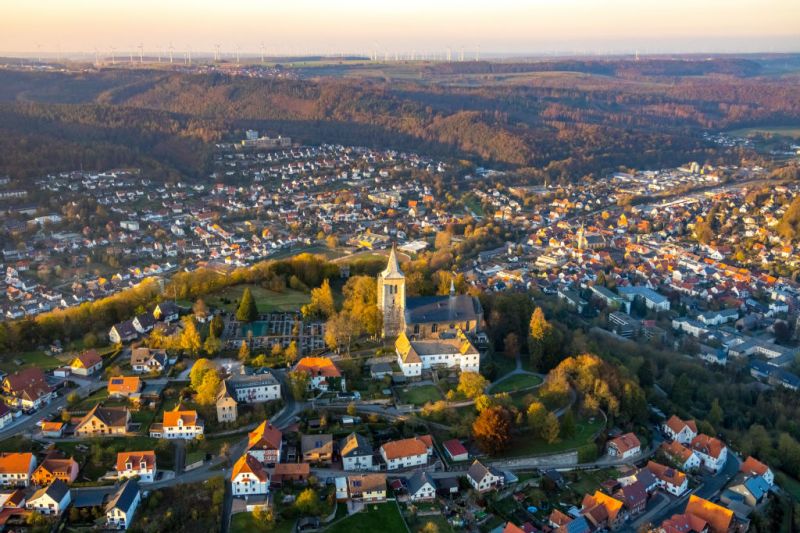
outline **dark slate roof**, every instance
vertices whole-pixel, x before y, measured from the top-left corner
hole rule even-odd
[[[368,440],[364,437],[354,432],[343,439],[339,444],[341,457],[369,456],[373,454],[373,449]]]
[[[406,483],[407,492],[411,495],[416,494],[426,483],[430,484],[432,488],[436,489],[436,485],[435,482],[427,471],[421,470],[414,473],[414,474]]]
[[[59,479],[55,479],[48,487],[41,489],[34,494],[31,499],[37,499],[45,494],[57,502],[61,502],[67,493],[69,493],[69,488],[66,483]]]
[[[106,506],[106,512],[108,512],[115,508],[119,508],[119,509],[127,512],[136,497],[139,493],[139,486],[137,481],[133,479],[130,479],[121,486]]]
[[[478,299],[468,295],[458,295],[454,296],[436,296],[408,298],[406,302],[405,318],[407,324],[422,323],[432,323],[453,322],[479,319],[482,312],[481,304]]]

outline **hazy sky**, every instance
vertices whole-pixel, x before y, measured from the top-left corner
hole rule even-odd
[[[631,52],[701,52],[800,51],[800,0],[494,0],[472,1],[434,0],[219,0],[0,0],[0,53],[54,51],[131,50],[141,42],[146,52],[167,49],[171,43],[175,50],[212,51],[217,43],[227,53],[239,48],[243,52],[259,53],[262,42],[268,53],[395,52],[442,52],[450,46],[455,56],[463,48],[467,56],[473,56],[478,46],[482,53],[537,53],[560,52],[595,53]]]

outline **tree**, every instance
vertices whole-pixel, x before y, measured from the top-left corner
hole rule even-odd
[[[220,339],[224,330],[224,320],[220,314],[214,316],[210,322],[209,327],[209,334],[214,336]]]
[[[243,362],[247,361],[249,358],[251,353],[248,345],[246,341],[242,341],[238,353],[238,359]]]
[[[309,318],[329,318],[336,312],[333,295],[330,285],[329,280],[325,279],[320,286],[311,290],[310,302],[302,307],[301,311],[304,317]]]
[[[561,426],[560,431],[560,436],[566,439],[574,436],[577,428],[576,423],[575,416],[572,409],[568,409],[561,418],[560,423]]]
[[[495,406],[482,411],[477,417],[473,423],[472,428],[472,433],[477,441],[479,446],[485,453],[496,454],[507,448],[511,440],[511,431],[510,416],[507,410],[499,406]]]
[[[782,320],[777,320],[773,325],[773,330],[775,337],[776,342],[783,344],[788,343],[791,339],[792,335],[792,331],[788,323]]]
[[[519,355],[520,351],[520,344],[518,335],[513,332],[509,332],[506,336],[504,340],[504,349],[506,357],[511,358],[515,358]]]
[[[352,320],[348,312],[343,310],[342,312],[334,314],[326,323],[324,338],[327,346],[338,353],[344,350],[349,355],[353,337],[358,336],[357,323]]]
[[[183,330],[180,336],[179,344],[179,348],[190,355],[195,356],[199,353],[202,347],[202,342],[201,337],[194,320],[191,316],[187,316],[182,319],[183,325]]]
[[[479,413],[495,405],[495,403],[492,397],[485,394],[480,394],[475,400],[475,405],[474,403],[476,409]]]
[[[548,444],[552,444],[558,439],[560,431],[560,427],[558,418],[554,412],[550,412],[546,415],[542,432],[542,437]]]
[[[357,407],[355,403],[356,402],[350,402],[347,407],[346,411],[349,416],[355,416],[357,413]]]
[[[236,319],[239,321],[248,323],[254,321],[258,316],[258,310],[256,304],[249,287],[245,287],[242,297],[236,312]]]
[[[308,387],[310,379],[309,374],[300,370],[287,372],[287,379],[290,391],[295,400],[299,400],[303,399]]]
[[[193,313],[198,319],[203,320],[207,317],[208,313],[208,309],[203,299],[202,298],[198,298],[193,305]]]
[[[528,424],[536,436],[541,436],[544,426],[547,414],[547,410],[543,404],[538,401],[534,401],[527,408],[526,412]]]
[[[330,235],[325,239],[326,245],[328,248],[333,250],[334,248],[335,250],[338,245],[338,240],[336,236],[334,235]]]
[[[221,384],[221,379],[216,371],[211,371],[204,374],[202,382],[198,388],[196,398],[198,404],[202,406],[206,406],[214,404]]]
[[[318,515],[320,512],[320,503],[319,498],[316,492],[313,488],[306,488],[298,495],[294,505],[298,512],[304,515]]]
[[[268,506],[257,506],[252,513],[256,528],[260,531],[270,531],[274,529],[275,525],[275,520],[272,508]]]
[[[461,373],[457,388],[458,392],[464,394],[467,398],[474,399],[483,394],[489,383],[483,376],[476,372],[466,371]]]
[[[708,420],[714,427],[716,429],[720,428],[723,420],[724,414],[718,399],[714,398],[712,402],[708,417]]]
[[[207,372],[216,372],[217,369],[215,364],[211,361],[205,358],[198,358],[192,366],[189,377],[192,388],[197,391],[204,379]]]
[[[80,397],[77,392],[71,392],[67,397],[67,403],[69,406],[73,406],[80,402]]]
[[[212,357],[216,355],[221,351],[222,347],[222,341],[217,337],[211,334],[209,334],[203,344],[203,349],[208,356]]]
[[[377,286],[376,279],[371,276],[351,276],[345,284],[342,290],[344,298],[342,310],[347,312],[348,316],[357,323],[358,331],[366,333],[373,337],[380,334],[382,326],[382,315],[380,310],[377,306]]]
[[[529,325],[529,351],[532,364],[539,369],[544,369],[544,359],[548,355],[547,351],[551,347],[553,334],[553,327],[546,319],[543,311],[541,307],[537,307],[532,314]]]
[[[426,524],[420,529],[420,533],[439,533],[439,528],[437,524],[433,522],[426,522]]]

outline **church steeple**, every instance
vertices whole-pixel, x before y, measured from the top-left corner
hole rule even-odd
[[[400,269],[398,261],[396,255],[396,247],[393,243],[390,253],[386,268],[384,270],[380,275],[385,279],[400,279],[404,278],[404,275]]]
[[[456,296],[456,292],[453,278],[451,278],[450,288],[449,291],[449,295],[451,298]]]
[[[386,267],[378,276],[377,285],[378,307],[381,311],[383,316],[383,337],[394,337],[405,330],[405,277],[400,269],[396,254],[395,246],[393,244]]]

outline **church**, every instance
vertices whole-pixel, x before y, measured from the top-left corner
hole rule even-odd
[[[483,321],[483,311],[479,300],[469,295],[457,295],[452,282],[449,296],[429,296],[406,298],[405,277],[399,266],[396,255],[396,251],[393,245],[386,268],[379,274],[377,282],[377,303],[383,314],[383,337],[395,338],[403,334],[410,339],[456,338],[459,332],[470,337],[481,329]]]

